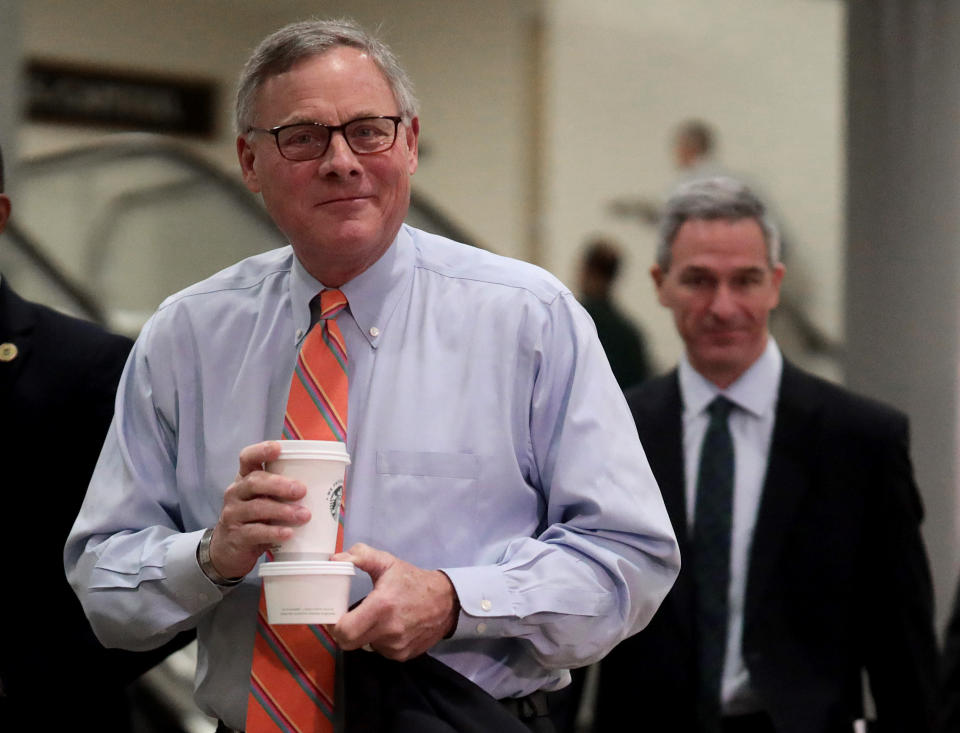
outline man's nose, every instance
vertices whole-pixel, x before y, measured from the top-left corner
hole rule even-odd
[[[736,310],[736,301],[734,292],[726,283],[721,283],[717,285],[710,303],[710,312],[718,318],[724,319],[733,315]]]
[[[359,172],[359,162],[356,155],[348,145],[342,130],[333,132],[327,149],[322,158],[318,173],[322,175],[345,176],[353,175]]]

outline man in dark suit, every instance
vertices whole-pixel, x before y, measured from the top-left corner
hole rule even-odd
[[[112,416],[116,385],[133,342],[88,323],[19,298],[5,279],[0,279],[0,442],[3,458],[4,516],[8,517],[6,533],[7,561],[4,571],[4,597],[0,612],[0,730],[68,730],[84,722],[101,732],[124,733],[132,729],[124,687],[189,638],[183,637],[158,652],[139,654],[104,649],[94,636],[62,569],[62,548],[80,506]],[[0,154],[0,233],[12,211],[9,197],[4,194],[2,158]]]
[[[651,271],[661,304],[671,309],[686,349],[678,368],[637,388],[627,397],[682,548],[683,566],[679,579],[649,626],[614,649],[601,664],[596,730],[813,733],[849,733],[864,715],[862,673],[865,669],[877,712],[876,731],[930,731],[936,660],[929,569],[919,530],[922,511],[909,459],[907,421],[901,413],[807,374],[783,360],[766,326],[784,275],[777,235],[761,203],[744,185],[725,177],[686,183],[668,202],[656,264]]]

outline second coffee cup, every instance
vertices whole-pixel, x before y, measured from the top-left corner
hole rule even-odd
[[[336,551],[336,541],[346,466],[351,462],[344,443],[333,441],[282,440],[280,457],[266,464],[267,471],[296,479],[307,487],[307,495],[298,502],[310,510],[312,518],[305,524],[294,528],[294,535],[273,553],[274,559],[281,561],[326,560]]]

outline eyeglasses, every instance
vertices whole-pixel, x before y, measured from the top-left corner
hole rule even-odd
[[[401,117],[397,116],[377,116],[354,119],[342,125],[328,125],[321,123],[301,123],[279,126],[269,129],[253,127],[248,128],[248,132],[264,132],[274,136],[278,150],[283,157],[292,161],[306,161],[322,157],[329,147],[333,134],[340,131],[349,147],[355,154],[365,155],[383,152],[392,148],[395,142]]]

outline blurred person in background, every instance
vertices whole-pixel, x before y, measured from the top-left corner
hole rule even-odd
[[[650,375],[651,370],[644,337],[640,329],[613,301],[613,286],[623,264],[620,249],[606,239],[596,239],[589,242],[582,257],[579,274],[580,292],[580,301],[595,323],[599,337],[618,383],[624,390],[641,382]]]
[[[671,135],[670,152],[677,174],[670,188],[693,180],[729,174],[716,158],[716,135],[713,126],[700,119],[688,119],[677,124]],[[609,207],[615,215],[635,218],[645,225],[658,226],[663,214],[663,201],[647,197],[629,197],[614,200]]]
[[[9,519],[7,537],[17,554],[6,567],[6,599],[0,606],[0,729],[6,731],[63,730],[84,725],[108,733],[130,733],[133,723],[127,689],[131,682],[190,639],[181,636],[158,650],[143,654],[105,649],[95,637],[79,603],[63,574],[63,545],[78,512],[112,416],[117,386],[132,340],[19,297],[7,280],[0,275],[0,438],[4,460],[4,512]],[[0,150],[0,234],[4,230],[13,206],[4,189],[3,156]]]

